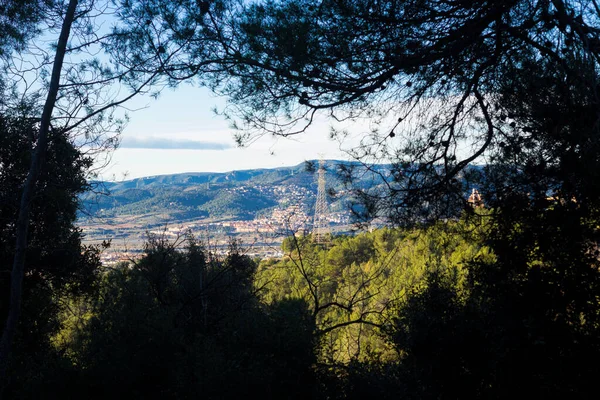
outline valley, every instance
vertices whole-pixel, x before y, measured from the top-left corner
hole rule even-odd
[[[92,189],[83,196],[78,222],[85,235],[85,244],[97,244],[110,239],[112,247],[103,253],[103,263],[109,264],[137,257],[141,254],[148,235],[157,235],[173,241],[190,233],[214,252],[225,252],[232,240],[236,241],[248,255],[264,258],[280,256],[280,245],[283,239],[291,234],[307,234],[312,228],[317,190],[316,173],[311,162],[294,166],[272,169],[261,169],[223,173],[188,173],[140,178],[121,182],[96,182],[92,184]],[[337,178],[336,169],[339,161],[325,162],[329,212],[325,215],[330,231],[334,233],[346,233],[352,230],[350,207],[350,193]]]

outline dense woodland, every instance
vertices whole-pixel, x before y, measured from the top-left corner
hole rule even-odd
[[[597,398],[600,346],[600,178],[600,4],[595,0],[408,0],[404,1],[344,0],[233,1],[225,0],[0,0],[0,376],[0,394],[7,398],[192,398],[436,398]],[[293,235],[284,242],[281,260],[254,260],[242,254],[233,240],[228,257],[220,257],[188,235],[172,242],[150,235],[142,259],[107,269],[99,263],[99,254],[110,244],[82,247],[82,234],[75,224],[80,195],[88,189],[98,163],[117,146],[127,120],[127,101],[190,81],[227,97],[228,105],[221,115],[230,119],[241,146],[261,135],[299,136],[319,117],[330,117],[332,138],[343,139],[349,133],[335,123],[369,121],[371,128],[349,154],[364,168],[341,167],[339,177],[351,193],[356,222],[385,221],[390,228],[314,243],[310,235]],[[484,207],[473,207],[465,201],[472,186],[483,194]],[[367,169],[382,183],[374,187],[354,185]],[[382,161],[392,166],[385,172],[373,166]]]

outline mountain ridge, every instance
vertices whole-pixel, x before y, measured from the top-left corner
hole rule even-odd
[[[208,172],[204,171],[154,175],[129,179],[121,181],[90,181],[92,185],[102,184],[108,187],[128,187],[141,184],[144,185],[159,183],[172,184],[176,183],[187,184],[191,183],[204,184],[208,182],[215,183],[232,179],[237,182],[247,181],[255,177],[267,174],[282,174],[286,172],[294,174],[310,171],[311,167],[315,172],[318,167],[319,160],[308,160],[301,163],[294,165],[269,168],[261,168],[234,170],[222,172]],[[360,162],[330,159],[324,161],[326,169],[330,171],[340,165],[351,165],[360,166]]]
[[[244,219],[251,219],[258,214],[280,206],[285,207],[290,204],[301,205],[307,213],[313,212],[314,200],[317,191],[316,172],[318,168],[318,160],[309,160],[296,165],[271,168],[236,170],[225,172],[189,172],[141,177],[119,182],[97,181],[89,183],[96,189],[82,195],[82,211],[79,218],[98,216],[111,217],[119,215],[143,215],[151,213],[173,215],[177,221],[198,218],[234,217]],[[337,169],[341,165],[361,165],[356,162],[337,160],[324,160],[328,187],[338,192],[344,189],[337,176]],[[342,200],[332,199],[332,206],[338,211],[349,198]]]

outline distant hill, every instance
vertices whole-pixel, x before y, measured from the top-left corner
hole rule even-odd
[[[311,161],[294,166],[269,169],[256,169],[221,173],[199,172],[145,177],[119,182],[92,182],[94,190],[82,196],[82,208],[80,219],[97,216],[102,217],[111,217],[127,215],[168,215],[171,220],[182,221],[199,218],[217,218],[234,217],[238,219],[252,219],[258,214],[267,212],[278,206],[299,205],[306,208],[307,212],[313,211],[317,188],[316,173],[319,162]],[[334,211],[343,209],[349,199],[345,194],[336,172],[340,165],[348,165],[352,163],[328,159],[325,163],[327,187],[342,194],[334,199],[330,198],[331,207]],[[372,181],[364,184],[373,185]]]

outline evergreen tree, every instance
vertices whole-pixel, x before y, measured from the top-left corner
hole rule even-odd
[[[380,216],[402,225],[456,217],[464,212],[491,226],[485,238],[497,258],[469,263],[468,301],[459,302],[451,284],[432,276],[428,290],[416,292],[399,313],[398,332],[416,332],[422,338],[440,337],[432,354],[418,337],[395,336],[399,351],[407,354],[404,367],[416,386],[408,392],[414,397],[464,397],[452,381],[463,382],[466,396],[508,398],[518,393],[536,397],[590,397],[598,349],[599,282],[598,253],[600,130],[599,79],[600,7],[596,1],[455,1],[443,0],[391,2],[366,0],[266,2],[249,5],[246,14],[238,17],[239,35],[231,47],[240,61],[229,70],[233,77],[222,91],[232,95],[233,115],[239,117],[242,141],[258,129],[280,135],[301,134],[321,110],[339,119],[371,118],[380,128],[366,134],[353,155],[367,164],[380,158],[393,161],[389,171],[371,170],[384,184],[355,191],[364,218]],[[481,193],[488,213],[467,205],[467,195],[474,185]],[[433,366],[440,358],[450,360],[446,377]],[[344,176],[351,184],[355,172],[346,168]]]
[[[143,396],[153,398],[238,398],[245,395],[273,398],[305,398],[314,396],[314,376],[311,369],[314,362],[314,329],[305,303],[301,301],[282,301],[266,307],[259,303],[253,284],[256,265],[250,258],[239,253],[234,246],[227,257],[220,259],[205,250],[191,238],[180,241],[170,242],[161,237],[151,236],[141,259],[132,264],[120,265],[103,276],[99,296],[90,298],[91,319],[81,328],[65,335],[70,338],[75,362],[80,368],[80,386],[73,387],[74,393],[81,391],[98,398],[110,396]]]
[[[88,188],[85,178],[85,172],[92,162],[61,135],[51,132],[49,147],[52,151],[47,160],[45,171],[41,174],[38,195],[32,200],[29,236],[30,244],[27,249],[23,287],[24,292],[23,317],[18,328],[16,338],[16,348],[11,359],[11,372],[6,395],[21,393],[25,390],[40,390],[47,379],[52,379],[54,369],[60,365],[60,356],[49,340],[60,328],[59,315],[62,305],[59,299],[92,292],[100,264],[99,259],[99,248],[82,246],[82,231],[75,226],[78,207],[78,196]],[[14,254],[15,222],[19,207],[19,193],[17,189],[26,177],[35,140],[36,125],[26,112],[20,115],[0,115],[0,318],[5,321],[9,309],[11,265]]]

